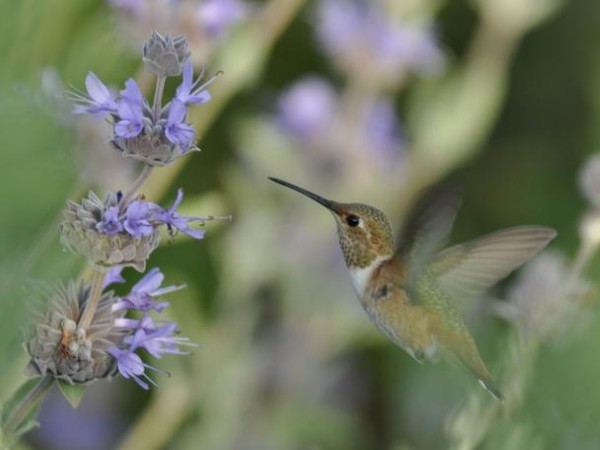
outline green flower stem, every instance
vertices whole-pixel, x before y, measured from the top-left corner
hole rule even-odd
[[[162,107],[162,100],[164,88],[166,80],[166,77],[162,76],[158,76],[156,82],[155,93],[153,101],[153,116],[155,122],[159,120]]]
[[[21,424],[33,407],[35,407],[47,392],[54,382],[54,378],[48,374],[40,378],[39,382],[34,386],[13,410],[12,410],[5,423],[2,430],[5,437],[9,437]]]
[[[79,320],[78,327],[83,329],[87,329],[91,323],[99,303],[101,296],[102,288],[105,276],[105,272],[103,270],[95,269],[93,276],[92,283],[88,299],[84,310]]]
[[[136,193],[152,172],[152,166],[145,164],[143,169],[131,188],[129,190],[123,197],[120,202],[121,205],[126,205]]]

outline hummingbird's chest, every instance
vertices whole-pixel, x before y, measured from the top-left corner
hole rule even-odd
[[[435,333],[436,327],[431,315],[428,310],[422,306],[408,285],[405,267],[397,261],[388,260],[361,272],[352,271],[353,283],[363,308],[372,322],[380,331],[419,361],[426,359],[437,359],[438,347],[438,340]]]

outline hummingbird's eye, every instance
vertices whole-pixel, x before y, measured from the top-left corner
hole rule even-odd
[[[360,219],[358,216],[351,214],[352,215],[348,215],[346,219],[346,223],[351,227],[355,227],[359,225],[360,223]]]

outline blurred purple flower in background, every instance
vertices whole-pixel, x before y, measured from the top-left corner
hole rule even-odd
[[[213,37],[221,37],[235,24],[245,19],[248,14],[248,6],[239,0],[204,0],[199,3],[196,12],[196,21],[199,27],[205,30],[207,34]]]
[[[136,16],[141,16],[147,12],[148,5],[147,4],[147,0],[109,0],[109,3],[114,7],[128,12]]]
[[[344,158],[351,158],[353,148],[359,148],[367,152],[373,152],[374,159],[386,165],[403,154],[404,140],[392,100],[379,96],[367,99],[347,117],[344,114],[342,102],[332,85],[324,79],[314,76],[308,76],[295,83],[280,95],[275,123],[290,137],[312,147],[321,148],[320,152],[330,152]],[[334,149],[343,146],[345,149],[340,155]],[[352,145],[347,143],[352,140]]]
[[[367,107],[364,116],[363,123],[361,128],[364,136],[365,144],[377,154],[381,159],[387,163],[392,159],[400,157],[405,144],[401,128],[392,102],[385,98],[380,98]]]
[[[122,413],[123,400],[122,393],[114,384],[92,383],[88,388],[85,395],[77,409],[73,408],[57,390],[49,393],[46,399],[42,404],[38,418],[41,426],[32,432],[31,439],[36,449],[53,450],[104,450],[115,447],[127,427],[127,419]]]
[[[410,71],[422,74],[438,73],[443,67],[444,59],[434,35],[428,26],[398,22],[391,19],[373,3],[357,0],[322,0],[317,7],[317,40],[325,52],[335,59],[340,60],[345,69],[365,70],[375,76],[399,77],[398,71]]]
[[[325,80],[316,76],[309,76],[295,83],[280,96],[278,104],[278,116],[276,120],[283,129],[294,137],[301,139],[315,139],[331,127],[335,117],[337,105],[337,96],[332,86]]]

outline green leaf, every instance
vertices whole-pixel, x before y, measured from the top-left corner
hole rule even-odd
[[[11,448],[21,436],[39,425],[36,419],[38,413],[41,406],[41,401],[37,400],[31,407],[27,413],[9,433],[4,433],[0,429],[0,449]],[[13,412],[29,394],[37,388],[40,382],[40,377],[31,379],[22,384],[9,400],[5,402],[1,409],[2,413],[0,417],[0,425],[4,428],[8,419]]]
[[[85,391],[86,387],[80,384],[71,384],[63,380],[59,380],[58,383],[61,392],[73,408],[77,408],[80,403]]]
[[[4,424],[4,423],[10,414],[21,402],[35,387],[39,383],[39,378],[36,378],[28,380],[19,387],[15,392],[2,406],[1,411],[2,411],[0,423]]]

